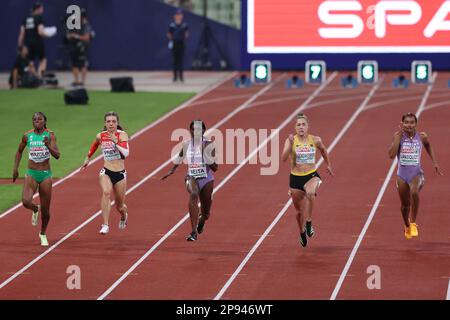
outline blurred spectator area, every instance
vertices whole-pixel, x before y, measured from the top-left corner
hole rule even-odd
[[[241,29],[241,0],[207,0],[208,4],[207,6],[208,8],[207,15],[209,19],[219,22],[238,29]],[[167,4],[181,8],[192,12],[199,15],[203,15],[203,0],[162,0]]]

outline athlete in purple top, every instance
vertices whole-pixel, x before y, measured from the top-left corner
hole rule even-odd
[[[191,139],[183,143],[183,146],[172,168],[161,180],[165,179],[174,173],[177,167],[186,159],[188,167],[188,171],[185,177],[185,182],[187,190],[189,194],[189,209],[192,231],[185,240],[190,241],[196,241],[198,234],[203,232],[205,221],[209,219],[211,209],[214,180],[213,172],[217,171],[218,166],[215,160],[215,147],[213,142],[204,137],[206,126],[201,120],[196,120],[191,122],[190,127]],[[199,201],[200,205],[201,214],[199,217]]]
[[[394,135],[392,144],[389,150],[389,155],[391,159],[398,157],[397,187],[401,203],[401,211],[405,226],[405,236],[407,240],[418,236],[418,226],[416,223],[419,205],[419,193],[424,184],[424,175],[420,163],[421,159],[422,145],[430,156],[437,174],[442,175],[433,150],[426,132],[416,132],[417,118],[414,113],[408,113],[403,115],[399,130]]]

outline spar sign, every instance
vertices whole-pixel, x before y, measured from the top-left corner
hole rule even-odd
[[[450,0],[350,0],[346,1],[336,0],[319,1],[314,0],[247,0],[247,49],[249,53],[381,53],[450,52]]]

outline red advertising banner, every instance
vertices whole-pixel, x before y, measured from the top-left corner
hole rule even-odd
[[[426,52],[450,52],[450,0],[318,0],[247,0],[247,52],[252,53],[377,53],[394,52],[403,53]]]

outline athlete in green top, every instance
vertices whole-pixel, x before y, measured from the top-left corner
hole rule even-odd
[[[46,237],[46,230],[50,219],[50,215],[49,211],[51,198],[52,184],[50,164],[50,155],[56,159],[60,159],[60,153],[57,146],[55,134],[46,128],[47,118],[42,112],[36,112],[33,116],[32,120],[34,129],[29,131],[23,135],[21,142],[16,153],[13,172],[13,183],[18,178],[19,174],[18,169],[25,147],[28,147],[29,155],[28,167],[25,176],[22,198],[23,206],[33,211],[32,218],[32,225],[36,226],[38,222],[39,212],[42,216],[42,222],[40,236],[41,246],[48,246],[48,241]],[[34,204],[32,200],[34,195],[39,187],[40,205]]]

